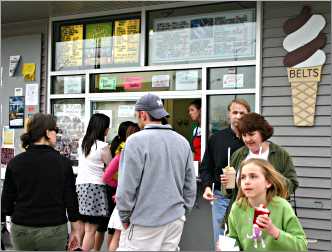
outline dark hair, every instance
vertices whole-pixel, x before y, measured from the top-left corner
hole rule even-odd
[[[201,100],[200,99],[196,99],[192,101],[189,105],[190,107],[191,105],[195,106],[195,108],[200,110],[201,108]]]
[[[189,105],[189,107],[192,105],[194,105],[196,109],[201,109],[202,105],[202,103],[201,99],[196,99],[192,101]]]
[[[118,133],[117,136],[114,137],[111,142],[111,146],[110,148],[112,157],[116,156],[115,155],[116,150],[120,144],[126,140],[126,136],[127,128],[131,125],[136,124],[131,121],[123,121],[125,122],[121,122],[118,129]]]
[[[104,141],[105,133],[106,129],[108,128],[110,123],[110,119],[107,115],[99,113],[97,113],[92,115],[89,122],[86,133],[83,139],[82,144],[82,149],[86,157],[87,156],[88,156],[90,152],[91,148],[94,143],[96,143],[96,140]]]
[[[251,110],[249,103],[245,100],[241,98],[236,98],[234,99],[229,103],[227,108],[228,110],[229,111],[230,111],[231,105],[235,103],[238,104],[239,104],[245,107],[248,112],[252,111]]]
[[[21,135],[20,139],[21,139],[23,148],[26,149],[32,144],[38,141],[42,138],[44,137],[48,139],[46,132],[48,130],[56,130],[56,117],[50,114],[37,113],[32,116],[33,117],[28,120],[27,127],[27,131]]]
[[[126,139],[131,135],[139,131],[140,131],[140,129],[137,123],[133,123],[133,124],[128,126],[126,133]]]
[[[239,120],[238,129],[240,134],[243,135],[256,131],[259,131],[262,137],[262,140],[265,141],[270,138],[273,134],[273,128],[265,119],[262,115],[252,112],[247,114],[246,114]]]

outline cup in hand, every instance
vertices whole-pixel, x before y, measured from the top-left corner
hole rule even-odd
[[[237,246],[235,246],[236,240],[230,237],[222,235],[219,235],[219,239],[218,243],[220,251],[239,251],[239,247]]]
[[[257,217],[260,215],[265,215],[265,214],[269,216],[270,214],[270,210],[266,208],[265,208],[263,204],[259,204],[261,205],[259,207],[255,207],[254,213],[253,224],[257,224],[260,228],[261,227],[257,222]]]
[[[225,166],[227,167],[223,168],[223,174],[228,178],[228,182],[225,187],[225,189],[233,189],[235,188],[236,172],[234,168],[229,166]]]

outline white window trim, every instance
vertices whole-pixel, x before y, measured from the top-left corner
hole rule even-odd
[[[246,94],[255,94],[255,112],[260,113],[261,93],[261,81],[262,71],[261,67],[262,61],[262,3],[258,0],[256,3],[256,58],[253,60],[246,60],[198,63],[182,64],[156,65],[146,66],[146,44],[148,39],[146,35],[146,20],[147,12],[153,10],[160,10],[169,8],[186,7],[219,3],[217,2],[190,2],[172,3],[134,8],[75,15],[54,17],[49,19],[48,50],[47,104],[47,112],[51,113],[51,100],[71,98],[83,98],[85,101],[85,115],[84,124],[86,129],[90,117],[91,109],[91,103],[97,101],[131,101],[136,100],[145,93],[141,92],[115,93],[89,93],[90,85],[90,74],[131,72],[158,71],[185,69],[201,69],[202,77],[202,85],[201,90],[187,91],[162,91],[150,92],[156,94],[163,99],[201,98],[202,102],[202,111],[207,111],[207,100],[209,95]],[[141,17],[140,66],[136,67],[122,67],[98,69],[58,71],[52,71],[52,62],[53,58],[52,51],[53,39],[52,35],[53,29],[52,25],[54,21],[61,21],[108,15],[126,14],[139,13],[140,11]],[[235,67],[237,66],[255,66],[255,88],[249,89],[211,90],[207,90],[207,76],[209,68],[218,67]],[[86,77],[85,84],[85,93],[79,94],[51,94],[51,81],[53,76],[70,75],[83,75]],[[205,150],[207,122],[207,113],[202,113],[201,122],[202,135],[201,158],[203,158],[203,154]]]

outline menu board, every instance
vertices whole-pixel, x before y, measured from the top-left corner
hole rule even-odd
[[[64,68],[82,66],[83,56],[83,24],[78,25],[67,25],[61,26],[60,33],[61,31],[60,42],[56,42],[56,70],[61,70]]]
[[[84,65],[103,65],[112,63],[112,21],[107,23],[86,24],[86,38],[84,42],[85,43],[84,56]]]
[[[114,51],[114,63],[117,64],[139,63],[139,52],[140,30],[140,19],[132,19],[130,20],[119,20],[115,21],[114,36],[113,53]]]
[[[233,58],[255,57],[256,36],[255,9],[245,9],[241,10],[228,11],[203,15],[202,14],[171,18],[162,18],[154,20],[154,32],[152,36],[151,53],[151,60],[153,64],[193,60],[209,60]]]

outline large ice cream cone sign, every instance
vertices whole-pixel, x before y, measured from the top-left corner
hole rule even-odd
[[[293,111],[293,115],[294,125],[299,126],[314,126],[314,121],[315,111],[318,83],[320,81],[321,73],[321,66],[316,67],[300,68],[288,68],[288,78],[291,85],[292,97]]]
[[[326,42],[326,36],[321,32],[326,24],[324,17],[321,15],[311,15],[309,7],[303,7],[301,14],[297,17],[286,21],[283,28],[287,35],[283,43],[284,47],[288,52],[284,60],[284,65],[288,66],[287,71],[292,93],[293,116],[294,126],[313,126],[314,124],[316,101],[318,86],[321,76],[322,67],[326,59],[325,52],[319,49],[324,47]]]

